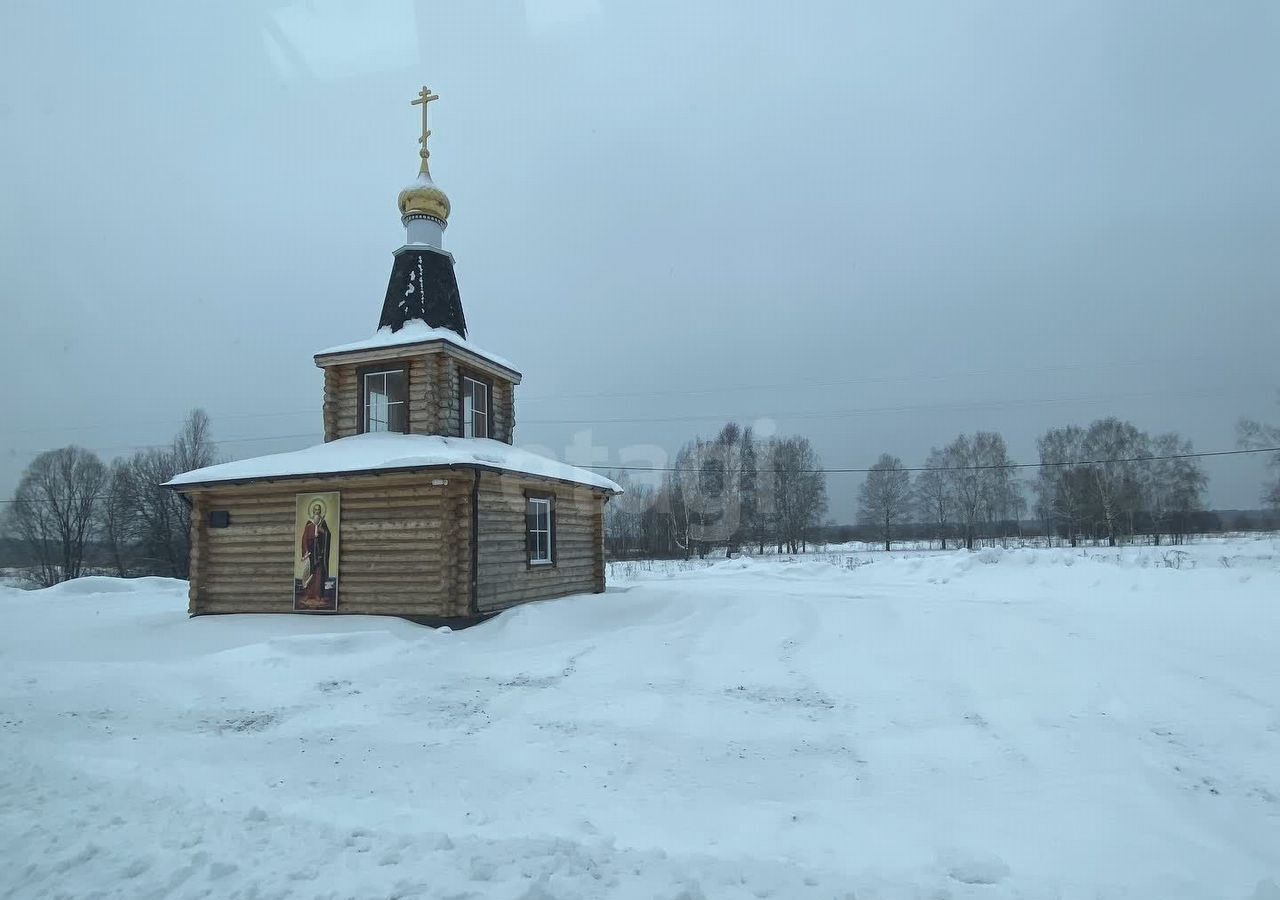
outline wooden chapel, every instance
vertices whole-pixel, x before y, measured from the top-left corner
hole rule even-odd
[[[423,107],[419,178],[399,193],[398,204],[408,240],[396,251],[376,333],[371,338],[322,350],[313,359],[324,374],[323,443],[310,448],[216,465],[178,475],[165,485],[189,498],[191,511],[190,614],[276,612],[387,614],[432,621],[470,621],[528,601],[605,590],[604,506],[621,488],[607,477],[514,447],[514,395],[522,375],[508,362],[469,341],[452,256],[441,247],[451,204],[429,173],[427,106],[438,97],[424,87],[414,104]]]

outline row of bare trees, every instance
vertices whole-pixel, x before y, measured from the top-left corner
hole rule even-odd
[[[1039,462],[1032,488],[1037,499],[1036,512],[1051,540],[1056,537],[1076,546],[1081,538],[1104,540],[1111,546],[1138,533],[1147,534],[1157,545],[1164,534],[1177,543],[1188,533],[1193,516],[1202,510],[1207,477],[1197,460],[1186,456],[1194,452],[1191,443],[1173,432],[1151,436],[1120,418],[1103,418],[1087,426],[1051,428],[1038,439]],[[971,436],[963,434],[941,449],[934,448],[914,481],[899,458],[885,454],[871,468],[859,492],[859,522],[889,549],[892,540],[907,523],[927,523],[945,550],[950,536],[970,550],[981,536],[1005,538],[1011,529],[1018,528],[1027,509],[1024,487],[1001,434],[979,431]]]
[[[17,544],[21,564],[32,580],[45,587],[97,570],[120,576],[151,574],[186,578],[189,553],[189,514],[184,497],[160,486],[179,473],[215,463],[215,454],[207,413],[198,409],[191,412],[170,446],[143,449],[107,464],[90,450],[73,446],[48,451],[36,457],[23,474],[4,518],[4,529]]]
[[[1111,546],[1137,533],[1147,533],[1157,545],[1163,534],[1180,543],[1188,531],[1192,515],[1201,510],[1208,479],[1198,460],[1186,456],[1194,452],[1192,444],[1173,432],[1150,436],[1131,423],[1113,417],[1095,421],[1087,428],[1068,426],[1048,430],[1037,442],[1042,466],[1036,479],[1037,508],[1049,531],[1076,547],[1081,537],[1105,538]]]
[[[859,523],[873,532],[888,550],[900,527],[912,521],[930,523],[944,550],[951,535],[971,550],[983,529],[992,534],[1001,524],[1019,521],[1026,505],[1002,436],[995,432],[978,431],[972,435],[961,434],[945,447],[933,449],[914,481],[899,458],[884,453],[872,467],[858,493]]]
[[[807,438],[796,436],[759,439],[747,428],[730,421],[713,439],[695,438],[680,449],[670,470],[647,482],[621,475],[627,492],[609,504],[606,534],[612,556],[704,556],[714,549],[723,548],[731,555],[748,546],[762,553],[768,546],[782,552],[804,552],[827,511],[826,483],[821,461]]]

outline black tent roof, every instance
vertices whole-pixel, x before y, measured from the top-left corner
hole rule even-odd
[[[427,247],[407,247],[402,248],[396,253],[378,328],[388,327],[394,332],[400,330],[407,321],[418,319],[435,328],[447,328],[466,338],[466,325],[452,259],[449,254]]]

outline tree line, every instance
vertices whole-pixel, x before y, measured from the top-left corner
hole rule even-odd
[[[1204,505],[1208,479],[1190,441],[1173,432],[1151,434],[1122,419],[1107,416],[1085,426],[1069,425],[1047,429],[1037,440],[1037,459],[1025,468],[1015,463],[1001,434],[990,430],[961,434],[944,446],[936,447],[911,471],[898,457],[883,453],[869,469],[857,495],[858,529],[824,524],[828,503],[823,465],[808,439],[799,436],[757,439],[749,428],[730,421],[713,439],[694,438],[683,446],[669,469],[651,476],[616,474],[627,492],[607,506],[606,543],[612,557],[702,557],[711,551],[802,552],[815,542],[856,536],[889,546],[907,536],[974,550],[978,543],[1034,534],[1074,547],[1085,541],[1117,545],[1141,536],[1152,543],[1179,543],[1215,521]],[[1241,426],[1241,445],[1280,444],[1280,431],[1253,422]],[[1266,499],[1280,503],[1280,487],[1271,483]]]
[[[858,492],[858,535],[890,545],[909,534],[971,549],[981,540],[1002,540],[1023,531],[1030,511],[1042,534],[1075,547],[1082,539],[1116,544],[1143,534],[1153,542],[1180,542],[1207,522],[1202,501],[1208,480],[1189,442],[1174,432],[1150,435],[1125,420],[1105,417],[1085,427],[1071,425],[1049,429],[1037,439],[1038,467],[1031,479],[1020,478],[1000,433],[984,431],[960,435],[944,447],[932,449],[917,473],[909,471],[900,458],[883,453],[869,470]],[[217,462],[208,414],[196,408],[168,446],[141,450],[107,464],[91,451],[72,446],[42,453],[28,466],[1,521],[12,556],[35,582],[47,586],[92,571],[124,576],[143,575],[188,576],[189,511],[184,496],[159,486],[177,474]],[[627,492],[606,507],[606,544],[611,557],[701,557],[715,549],[803,553],[813,542],[847,538],[850,529],[823,523],[828,509],[826,473],[810,441],[802,436],[757,438],[751,429],[730,421],[712,439],[693,438],[680,449],[672,466],[651,476],[615,475]],[[1238,426],[1241,448],[1280,447],[1280,427],[1246,420]],[[1263,502],[1280,511],[1280,453],[1269,461],[1276,476],[1264,486]]]
[[[713,439],[694,438],[679,450],[671,467],[646,480],[624,473],[617,476],[626,492],[606,506],[606,540],[611,556],[676,557],[704,556],[715,548],[725,548],[731,555],[746,547],[762,553],[768,548],[794,553],[806,551],[822,526],[828,507],[825,475],[821,460],[808,439],[801,436],[757,438],[751,429],[729,421]]]
[[[189,509],[185,496],[159,486],[180,473],[216,463],[208,415],[198,408],[190,413],[169,446],[143,449],[107,464],[92,451],[72,445],[39,454],[25,471],[4,515],[4,527],[30,580],[46,587],[94,571],[120,576],[153,575],[187,578],[190,544]]]
[[[1074,425],[1050,428],[1037,439],[1038,467],[1031,481],[1020,480],[1003,438],[993,431],[960,436],[944,447],[933,449],[914,480],[899,458],[884,453],[871,468],[858,494],[859,522],[888,548],[905,525],[923,522],[945,550],[949,539],[971,550],[981,537],[1008,537],[1011,530],[1020,527],[1028,507],[1027,492],[1034,496],[1034,512],[1049,537],[1076,547],[1081,540],[1106,541],[1111,547],[1141,533],[1158,545],[1164,537],[1178,544],[1190,533],[1202,506],[1208,479],[1198,460],[1185,456],[1194,452],[1191,442],[1174,433],[1150,435],[1128,422],[1110,416],[1083,427]]]

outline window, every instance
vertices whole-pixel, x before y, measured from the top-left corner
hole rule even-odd
[[[554,561],[553,521],[554,497],[549,495],[537,496],[528,495],[526,499],[526,517],[528,561],[530,565],[551,565]]]
[[[406,393],[406,374],[403,368],[396,369],[364,372],[362,376],[363,406],[363,432],[389,432],[408,433],[408,423]]]
[[[464,374],[461,378],[462,396],[462,435],[467,438],[486,438],[490,436],[489,421],[489,384]]]

